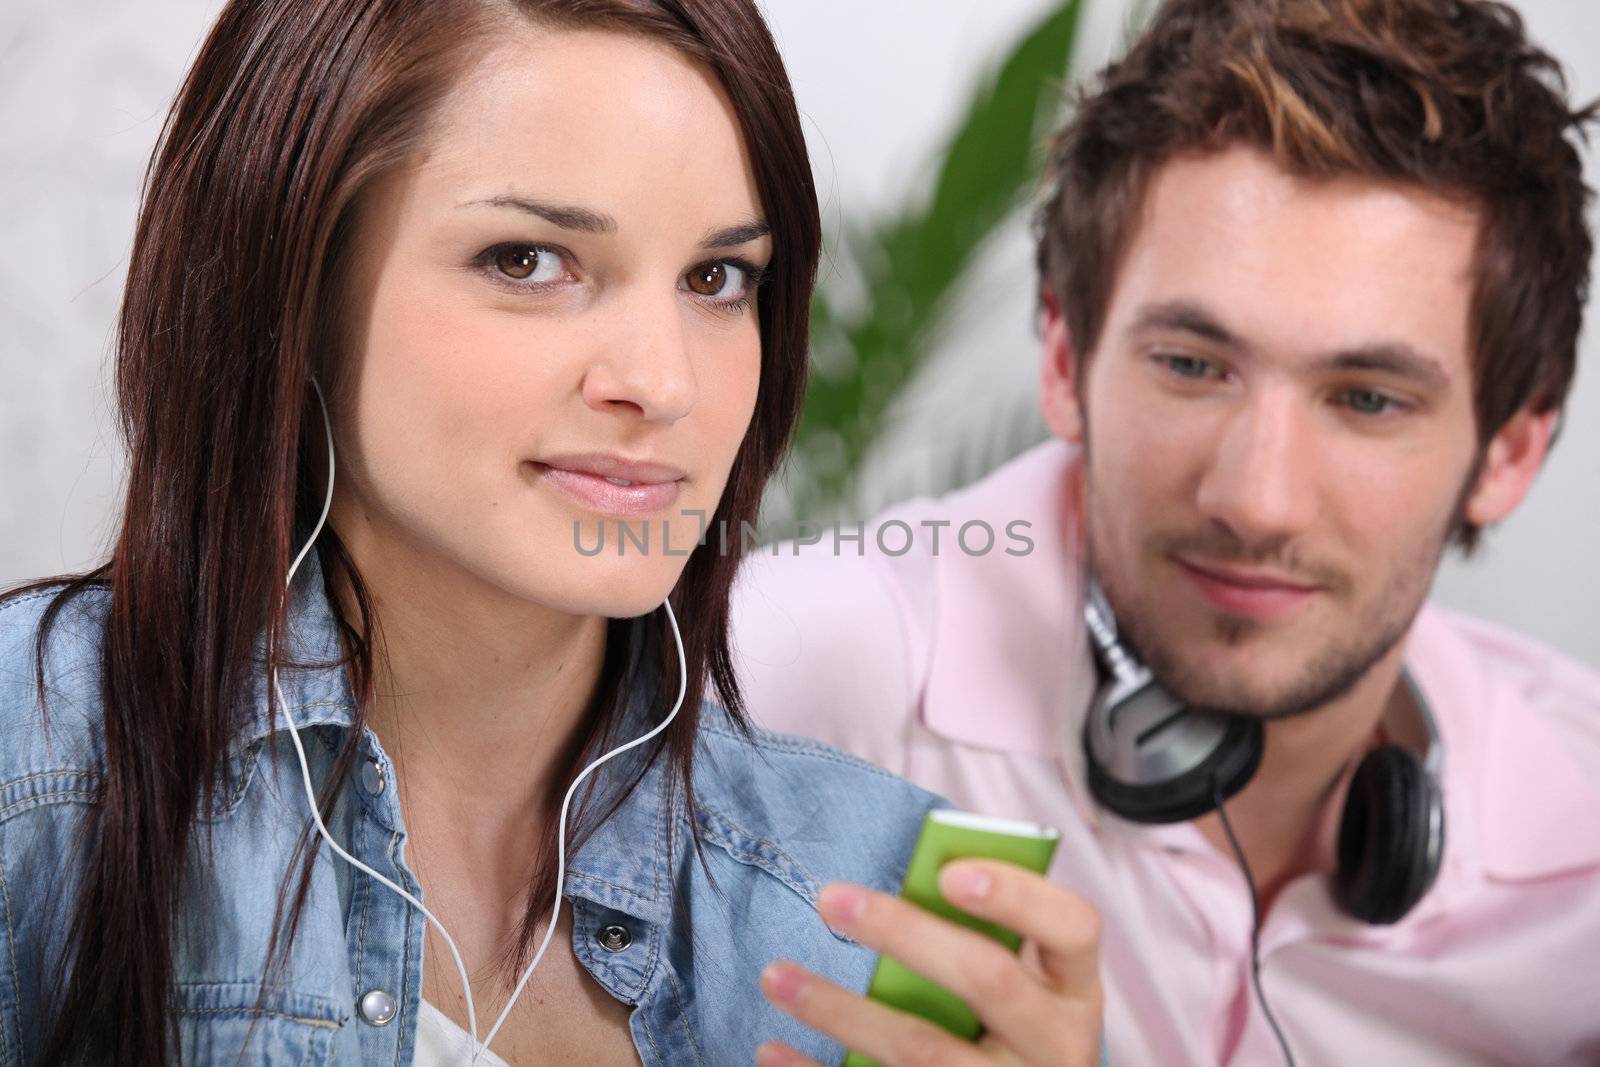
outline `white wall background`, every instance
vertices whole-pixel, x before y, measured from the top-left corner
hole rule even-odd
[[[8,0],[0,9],[0,586],[28,577],[82,568],[100,559],[113,528],[122,465],[109,398],[109,344],[131,239],[139,179],[170,99],[220,0]],[[929,160],[981,69],[1048,5],[1048,0],[917,0],[764,0],[804,110],[828,226],[889,206],[922,187]],[[867,496],[878,503],[917,492],[955,462],[980,471],[1007,441],[1043,433],[1033,402],[1037,346],[1031,330],[1031,253],[1020,220],[990,250],[952,331],[896,413],[896,427],[868,468]],[[1437,599],[1536,635],[1600,667],[1600,326],[1591,326],[1565,436],[1527,503],[1471,563],[1447,563],[1436,587]],[[1519,0],[1534,36],[1567,62],[1578,99],[1600,96],[1600,4],[1570,0]],[[1128,0],[1092,0],[1081,54],[1097,62],[1112,54],[1123,34]],[[1591,182],[1600,177],[1600,156],[1590,151]]]

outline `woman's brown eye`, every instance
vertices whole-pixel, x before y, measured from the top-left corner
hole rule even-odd
[[[715,296],[720,293],[726,283],[727,271],[726,264],[716,263],[693,269],[688,278],[690,288],[700,295]]]
[[[488,258],[502,277],[512,280],[529,280],[536,285],[519,288],[532,289],[541,285],[558,283],[569,279],[568,263],[561,253],[549,247],[534,245],[507,244],[496,248]]]
[[[524,279],[530,276],[536,268],[539,254],[537,250],[523,248],[503,249],[496,257],[496,265],[501,272],[512,278]]]

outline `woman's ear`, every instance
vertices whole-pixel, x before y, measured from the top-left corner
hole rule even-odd
[[[1475,525],[1487,527],[1503,520],[1518,506],[1528,491],[1547,454],[1553,433],[1557,412],[1535,413],[1527,408],[1515,413],[1489,442],[1477,481],[1466,503],[1465,518]]]
[[[1042,412],[1047,423],[1056,436],[1073,443],[1082,443],[1084,428],[1080,399],[1077,393],[1077,354],[1073,348],[1069,332],[1058,301],[1047,285],[1040,288],[1043,319],[1043,341],[1040,400]]]

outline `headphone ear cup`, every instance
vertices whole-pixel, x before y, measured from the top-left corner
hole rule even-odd
[[[1198,742],[1189,747],[1204,754],[1197,764],[1178,773],[1147,780],[1119,779],[1106,764],[1086,725],[1084,741],[1088,782],[1092,796],[1103,806],[1125,819],[1144,824],[1167,824],[1192,820],[1215,809],[1218,790],[1226,801],[1245,786],[1258,768],[1264,749],[1264,730],[1260,720],[1229,717],[1221,731],[1202,749]],[[1180,731],[1194,723],[1178,719],[1160,730],[1150,744],[1170,743],[1170,731]]]
[[[1342,908],[1353,917],[1370,924],[1391,924],[1399,920],[1420,900],[1434,880],[1441,850],[1431,841],[1437,795],[1432,782],[1415,756],[1402,747],[1390,745],[1377,748],[1364,758],[1351,781],[1339,832],[1335,895]]]

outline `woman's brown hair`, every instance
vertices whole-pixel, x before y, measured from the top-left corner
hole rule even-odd
[[[713,71],[737,114],[773,239],[774,257],[759,299],[762,389],[713,523],[754,521],[763,487],[791,438],[804,388],[808,311],[821,237],[813,180],[792,91],[768,29],[749,0],[235,0],[222,10],[176,97],[148,169],[116,338],[116,395],[129,461],[125,507],[108,563],[64,583],[41,624],[36,653],[42,714],[44,639],[64,604],[87,587],[109,589],[101,668],[105,767],[85,845],[86,865],[72,917],[44,1060],[163,1064],[173,1056],[174,936],[187,889],[180,873],[204,849],[198,812],[231,783],[227,747],[252,678],[269,662],[284,662],[285,581],[295,535],[317,515],[321,422],[307,381],[334,352],[343,263],[362,193],[379,177],[415,158],[441,99],[508,20],[619,32],[664,41]],[[682,606],[688,693],[661,745],[690,801],[691,758],[706,677],[736,723],[745,722],[728,645],[728,598],[739,555],[707,544],[691,555],[671,599]],[[345,787],[373,681],[373,618],[360,576],[331,530],[319,549],[328,588],[349,587],[358,617],[342,620],[357,697],[356,719],[320,797],[325,805]],[[626,628],[644,625],[644,648],[671,648],[661,612],[640,623],[612,621],[603,678],[585,734],[572,740],[555,788],[561,790],[617,722]],[[554,901],[554,826],[533,874],[516,960]],[[279,894],[281,948],[293,939],[317,847],[308,833],[296,892]],[[676,694],[677,665],[654,653],[643,659],[657,693]]]

